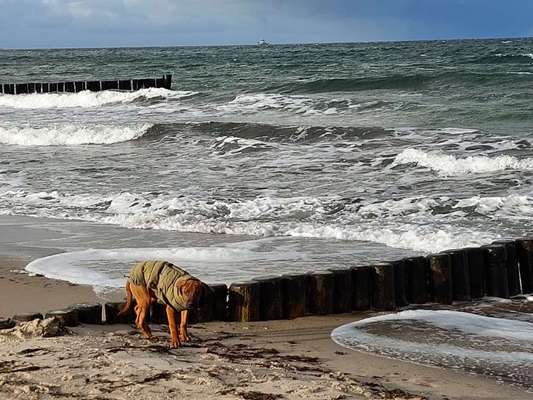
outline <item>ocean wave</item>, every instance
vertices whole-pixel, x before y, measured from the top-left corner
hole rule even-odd
[[[196,95],[199,92],[183,91],[174,91],[161,88],[149,88],[131,92],[109,91],[94,92],[88,91],[84,91],[76,93],[40,93],[13,95],[0,95],[0,106],[22,109],[70,108],[90,108],[119,103],[129,103],[145,99],[164,98],[179,99]]]
[[[495,64],[514,63],[520,64],[521,63],[525,63],[529,64],[532,63],[533,57],[533,53],[496,53],[482,56],[473,60],[474,63],[491,63]]]
[[[22,190],[5,192],[2,196],[2,203],[7,202],[9,210],[14,213],[39,210],[40,216],[84,220],[115,225],[135,229],[151,229],[171,231],[245,235],[264,237],[277,236],[303,237],[374,242],[397,248],[409,249],[426,252],[434,252],[452,248],[464,247],[490,243],[496,236],[488,232],[476,232],[471,229],[454,226],[450,214],[464,212],[461,208],[452,208],[458,202],[447,199],[407,199],[360,206],[357,201],[335,197],[298,197],[282,198],[265,196],[247,200],[200,199],[187,196],[178,196],[124,193],[107,195],[63,194],[56,192],[26,193]],[[464,206],[467,212],[473,207],[465,201]]]
[[[4,128],[0,127],[0,143],[9,145],[32,146],[49,146],[72,145],[99,144],[110,144],[138,139],[148,132],[152,125],[148,124],[142,124],[131,126],[84,126],[70,124],[66,125],[58,125],[50,127],[36,128],[28,127],[14,128]]]
[[[310,93],[344,92],[387,89],[421,89],[436,78],[432,76],[428,75],[394,75],[390,76],[369,78],[341,78],[319,79],[312,81],[303,81],[286,84],[269,88],[271,90],[278,90],[284,93]]]
[[[442,176],[457,176],[471,174],[501,171],[509,169],[520,170],[533,170],[533,159],[519,159],[515,157],[505,155],[491,158],[486,156],[471,156],[464,158],[457,158],[453,155],[449,155],[436,152],[426,152],[421,150],[409,148],[404,150],[396,156],[389,168],[401,165],[415,164],[415,165],[428,168],[436,172]]]

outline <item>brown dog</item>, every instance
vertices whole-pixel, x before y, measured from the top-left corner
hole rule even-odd
[[[178,348],[182,342],[190,340],[187,329],[188,323],[188,311],[192,308],[198,308],[205,299],[208,293],[208,286],[175,265],[164,261],[147,261],[136,264],[131,270],[126,285],[127,301],[123,308],[118,315],[123,315],[130,309],[133,296],[136,301],[135,311],[136,315],[136,326],[146,338],[152,338],[152,334],[146,319],[149,310],[150,304],[158,300],[166,305],[166,313],[171,336],[171,348]],[[181,312],[180,329],[178,334],[175,317],[175,312]]]

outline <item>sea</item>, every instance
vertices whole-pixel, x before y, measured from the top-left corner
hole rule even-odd
[[[0,50],[0,83],[156,77],[170,72],[173,76],[172,89],[153,88],[132,92],[113,91],[48,94],[0,95],[0,213],[5,232],[20,224],[53,232],[48,243],[25,234],[19,242],[29,247],[48,247],[47,258],[37,258],[27,269],[45,275],[100,287],[122,287],[130,262],[148,258],[165,258],[180,263],[208,281],[228,282],[260,275],[315,270],[489,243],[496,239],[526,236],[532,233],[533,203],[533,39],[527,39],[246,46],[23,50]]]
[[[0,95],[0,254],[30,255],[26,272],[93,286],[100,296],[122,287],[132,262],[147,259],[164,259],[177,263],[207,282],[233,282],[260,276],[364,264],[531,235],[533,216],[533,38],[372,43],[195,47],[21,50],[0,50],[0,83],[139,78],[173,74],[172,90],[154,88],[131,92],[114,91],[47,94]],[[341,345],[398,359],[484,374],[532,390],[531,369],[533,334],[531,313],[509,300],[502,300],[512,311],[479,315],[486,303],[472,310],[410,310],[337,328],[331,336]]]

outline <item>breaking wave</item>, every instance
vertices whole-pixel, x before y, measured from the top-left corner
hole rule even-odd
[[[161,98],[164,99],[176,99],[194,96],[199,92],[185,91],[174,91],[161,88],[149,88],[131,92],[109,91],[94,92],[88,91],[84,91],[76,93],[40,93],[13,95],[0,95],[0,106],[22,109],[74,108],[88,108],[120,103],[129,103],[140,100]]]
[[[518,170],[533,170],[533,159],[519,159],[515,157],[505,155],[492,158],[487,156],[471,156],[464,158],[456,158],[455,156],[434,152],[426,152],[421,150],[409,148],[404,150],[396,156],[390,167],[394,167],[400,165],[414,164],[419,166],[428,168],[443,176],[457,176],[469,174],[495,172],[509,169]]]
[[[109,224],[135,229],[152,229],[170,231],[243,235],[262,237],[287,236],[375,242],[395,248],[410,249],[425,252],[435,252],[447,249],[486,244],[500,236],[489,232],[478,232],[453,224],[453,213],[465,213],[476,207],[476,199],[467,200],[459,207],[456,202],[445,199],[409,199],[379,203],[361,206],[352,199],[343,199],[336,197],[258,197],[250,200],[220,199],[200,199],[188,196],[180,196],[124,193],[107,195],[65,194],[54,192],[29,193],[10,188],[2,194],[2,205],[12,213],[24,213],[26,208],[31,211],[37,209],[43,217],[76,219]],[[420,217],[432,217],[433,224],[419,224]],[[492,209],[486,208],[488,214],[493,213],[496,204]],[[478,206],[482,207],[483,199],[477,199]],[[523,199],[519,206],[525,206]],[[441,213],[434,216],[441,209]]]
[[[62,125],[48,127],[36,128],[27,127],[21,128],[4,128],[0,127],[0,143],[9,145],[30,146],[49,146],[72,145],[101,144],[110,144],[139,139],[148,132],[152,125],[148,124],[141,124],[132,126],[94,126]]]

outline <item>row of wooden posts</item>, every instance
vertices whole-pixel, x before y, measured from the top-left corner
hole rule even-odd
[[[114,90],[133,91],[146,88],[162,88],[171,89],[172,74],[167,74],[159,78],[127,79],[100,80],[80,81],[69,81],[50,83],[0,83],[0,94],[9,94],[14,95],[18,94],[41,93],[56,93],[90,91],[96,92],[106,90]]]
[[[229,285],[221,284],[210,285],[213,291],[202,308],[191,313],[191,322],[226,321],[260,321],[297,318],[307,315],[321,315],[351,312],[357,310],[394,310],[412,304],[436,303],[449,304],[455,301],[468,301],[486,296],[507,298],[523,293],[533,293],[533,238],[494,242],[490,245],[446,251],[428,256],[411,257],[400,260],[299,274],[265,277]],[[54,316],[64,320],[68,327],[80,323],[131,323],[135,320],[133,312],[120,318],[116,316],[124,303],[107,303],[103,305],[85,304],[73,306],[68,309],[46,313],[46,317]],[[166,323],[164,305],[155,303],[151,308],[150,319],[154,323]]]

